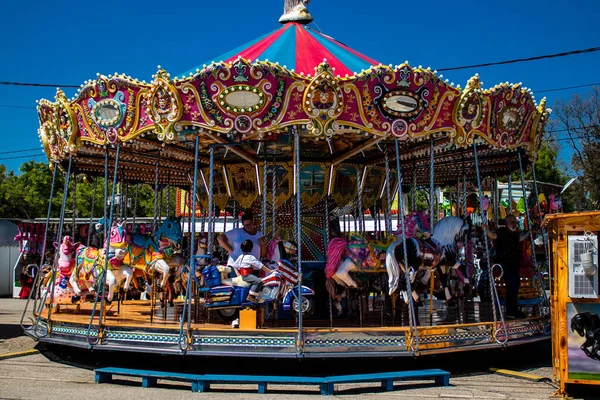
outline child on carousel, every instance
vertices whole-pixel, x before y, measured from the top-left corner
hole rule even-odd
[[[252,254],[253,246],[252,240],[246,239],[241,244],[240,248],[242,253],[235,261],[233,265],[236,275],[241,276],[243,281],[252,284],[247,300],[254,303],[258,302],[257,297],[259,294],[262,287],[262,281],[254,272],[262,270],[268,274],[272,272]]]

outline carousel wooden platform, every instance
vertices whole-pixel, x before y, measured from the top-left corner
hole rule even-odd
[[[470,302],[452,307],[440,303],[430,308],[425,302],[418,310],[416,336],[400,312],[393,325],[391,316],[371,313],[367,319],[354,316],[342,316],[331,319],[305,319],[301,333],[295,320],[267,320],[251,329],[238,329],[208,313],[201,313],[201,319],[182,323],[181,318],[182,301],[176,301],[173,307],[162,308],[158,302],[151,320],[151,302],[135,300],[108,305],[101,325],[96,315],[90,325],[93,303],[83,303],[79,309],[73,305],[62,305],[58,312],[53,312],[49,321],[44,311],[35,332],[40,341],[78,347],[119,351],[216,356],[288,358],[309,357],[400,357],[494,348],[549,339],[549,320],[547,316],[532,316],[526,319],[501,322],[498,315],[496,322],[484,302]]]

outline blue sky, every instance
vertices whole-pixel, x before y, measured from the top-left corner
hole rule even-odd
[[[254,1],[143,1],[109,0],[97,2],[3,0],[0,16],[0,55],[0,81],[12,81],[78,85],[100,73],[107,74],[118,72],[149,81],[159,65],[177,74],[275,29],[283,8],[283,0]],[[490,1],[368,2],[353,0],[313,0],[308,7],[316,22],[312,26],[353,48],[385,64],[399,64],[407,60],[413,65],[429,66],[436,69],[542,55],[600,46],[600,2],[596,0],[546,1],[517,0]],[[600,52],[588,54],[501,66],[446,72],[444,77],[464,87],[470,76],[478,72],[486,88],[501,82],[520,82],[536,91],[600,82]],[[35,109],[4,107],[11,106],[35,108],[35,99],[54,98],[55,88],[40,88],[0,86],[0,118],[2,143],[0,161],[12,169],[36,155],[36,160],[44,160],[43,152],[6,154],[12,151],[39,147]],[[550,105],[575,93],[585,93],[589,88],[536,94],[538,102],[545,94]],[[65,89],[67,96],[73,95],[75,89]],[[24,155],[28,158],[4,159]]]

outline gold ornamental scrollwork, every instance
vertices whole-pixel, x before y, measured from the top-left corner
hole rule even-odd
[[[76,117],[74,112],[70,105],[70,104],[63,91],[57,88],[56,99],[56,105],[55,109],[57,114],[55,119],[56,123],[56,132],[60,138],[64,141],[67,147],[67,151],[74,153],[77,149],[76,142],[78,131],[79,131]]]
[[[168,73],[164,69],[160,69],[155,76],[155,79],[148,93],[148,108],[147,113],[154,123],[157,136],[160,141],[172,141],[175,139],[174,130],[175,123],[179,121],[183,114],[183,107],[181,99]]]
[[[339,127],[336,119],[342,112],[344,108],[344,103],[343,94],[338,80],[327,63],[321,63],[317,68],[315,77],[310,83],[304,93],[303,100],[303,108],[311,120],[307,126],[308,131],[313,135],[318,137],[323,136],[332,136]]]

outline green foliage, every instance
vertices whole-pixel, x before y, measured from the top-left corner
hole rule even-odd
[[[7,170],[6,166],[0,164],[0,218],[34,219],[46,217],[51,189],[53,173],[47,163],[30,161],[22,164],[19,175]],[[89,218],[92,214],[92,202],[94,219],[100,219],[104,214],[105,195],[104,178],[90,178],[81,174],[76,176],[75,181],[71,177],[68,192],[65,210],[65,219],[73,218],[73,196],[75,187],[75,207],[76,217],[82,217]],[[149,217],[154,216],[155,200],[157,198],[159,215],[166,216],[167,206],[167,189],[161,186],[157,197],[152,187],[142,184],[138,185],[137,205],[135,200],[136,184],[119,184],[116,193],[128,194],[129,200],[123,200],[128,205],[128,209],[115,207],[114,215],[119,216],[130,217],[134,215]],[[60,217],[64,190],[64,171],[58,170],[54,187],[54,194],[52,204],[51,217]],[[170,188],[169,214],[175,214],[176,188]],[[112,194],[112,184],[108,184],[108,199]],[[93,186],[96,185],[95,196]]]

